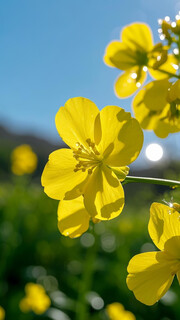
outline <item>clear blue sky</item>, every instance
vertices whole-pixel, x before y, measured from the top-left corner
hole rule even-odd
[[[58,142],[54,119],[55,115],[59,107],[65,103],[70,98],[76,96],[84,96],[94,101],[100,109],[108,104],[118,105],[130,111],[131,99],[120,100],[114,95],[113,88],[114,81],[120,71],[108,67],[104,64],[102,59],[105,48],[110,40],[119,38],[120,31],[124,25],[137,21],[145,22],[150,25],[155,35],[155,41],[159,41],[157,34],[157,19],[169,15],[172,19],[180,9],[180,2],[175,0],[66,0],[1,0],[0,5],[0,59],[1,63],[0,74],[0,123],[6,124],[11,129],[20,132],[32,132]],[[170,147],[175,143],[178,148],[180,135],[176,134],[163,141],[166,147]],[[145,136],[145,145],[150,142],[158,142],[162,143],[162,139],[157,139],[154,134],[147,132]]]

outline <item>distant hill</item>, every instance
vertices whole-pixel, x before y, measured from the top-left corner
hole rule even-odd
[[[45,156],[47,155],[54,150],[67,146],[64,144],[54,144],[42,138],[29,134],[20,134],[13,132],[10,131],[6,128],[1,125],[0,126],[0,148],[5,145],[11,147],[12,149],[17,146],[21,144],[27,144],[31,145],[32,149],[38,154],[42,154]]]
[[[36,174],[40,174],[41,173],[44,166],[47,161],[49,154],[53,151],[60,148],[66,147],[66,145],[62,143],[60,144],[54,144],[46,140],[30,134],[20,134],[13,132],[1,125],[0,126],[0,172],[1,176],[10,172],[10,158],[12,150],[17,146],[23,144],[29,144],[38,156],[38,166]]]

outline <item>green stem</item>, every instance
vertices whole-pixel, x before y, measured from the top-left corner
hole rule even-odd
[[[97,241],[95,241],[95,243],[91,248],[87,249],[86,255],[84,259],[83,271],[82,278],[80,282],[78,297],[78,299],[76,307],[76,320],[88,320],[89,318],[88,314],[89,312],[89,307],[87,302],[86,297],[87,292],[91,290],[91,286],[94,270],[94,263],[96,255],[97,247]]]
[[[157,68],[157,71],[161,72],[161,73],[169,75],[170,78],[174,77],[175,78],[180,79],[180,75],[174,74],[170,72],[164,70],[158,69]],[[155,70],[155,71],[156,71],[156,70]]]
[[[141,177],[127,176],[123,182],[121,183],[124,185],[128,183],[135,183],[133,182],[140,183],[145,183],[161,185],[168,186],[172,188],[175,188],[180,187],[180,181],[176,181],[164,179],[154,178],[145,177]]]

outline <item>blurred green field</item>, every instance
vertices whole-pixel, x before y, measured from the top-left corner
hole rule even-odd
[[[58,202],[47,197],[44,193],[40,183],[40,176],[47,159],[49,153],[54,147],[49,145],[47,149],[42,149],[43,143],[34,144],[33,148],[38,156],[38,166],[36,172],[31,176],[16,176],[11,173],[10,168],[11,164],[10,159],[11,151],[16,144],[10,139],[1,140],[0,157],[0,174],[1,178],[0,187],[0,304],[6,311],[6,320],[16,319],[20,320],[43,319],[66,320],[109,320],[105,309],[107,305],[114,302],[119,302],[123,304],[126,310],[133,312],[137,320],[180,320],[180,306],[179,302],[180,294],[178,282],[176,278],[169,292],[157,303],[151,307],[146,306],[136,300],[132,292],[128,290],[126,283],[128,261],[137,253],[156,250],[149,236],[147,227],[149,218],[149,209],[152,202],[170,201],[172,196],[174,202],[180,202],[180,189],[173,190],[163,187],[139,184],[129,184],[124,186],[126,199],[124,210],[119,217],[111,221],[92,224],[87,232],[78,239],[70,239],[61,235],[57,227],[57,210]],[[37,315],[33,312],[23,313],[19,307],[19,303],[25,295],[24,286],[30,282],[42,284],[51,300],[51,306],[43,315]],[[179,180],[180,163],[172,163],[165,167],[159,166],[157,170],[145,172],[131,172],[131,175],[146,175]],[[86,314],[85,318],[80,315]]]
[[[102,222],[90,227],[89,231],[79,238],[74,240],[61,236],[57,228],[57,220],[56,213],[58,202],[49,198],[44,194],[39,180],[28,177],[11,177],[0,184],[0,283],[0,304],[6,311],[6,319],[57,319],[80,319],[78,312],[79,308],[87,308],[87,319],[108,319],[105,310],[107,304],[117,301],[122,303],[126,309],[132,311],[138,319],[180,319],[179,286],[176,279],[167,295],[158,303],[151,307],[144,306],[134,298],[133,293],[129,291],[126,285],[127,265],[131,257],[139,252],[155,250],[147,230],[149,215],[149,206],[154,201],[165,199],[170,200],[172,193],[175,201],[179,200],[179,190],[169,192],[164,195],[160,193],[157,197],[157,190],[148,185],[136,188],[136,192],[132,193],[133,185],[126,187],[126,205],[121,216],[110,222]],[[50,309],[43,315],[39,316],[31,312],[25,314],[20,311],[19,304],[24,295],[24,288],[27,282],[36,282],[43,285],[52,301]]]

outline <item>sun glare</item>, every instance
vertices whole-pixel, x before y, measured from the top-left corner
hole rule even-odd
[[[161,145],[154,143],[150,144],[149,144],[146,149],[145,153],[147,158],[151,161],[159,161],[163,156],[163,147],[162,149]]]

